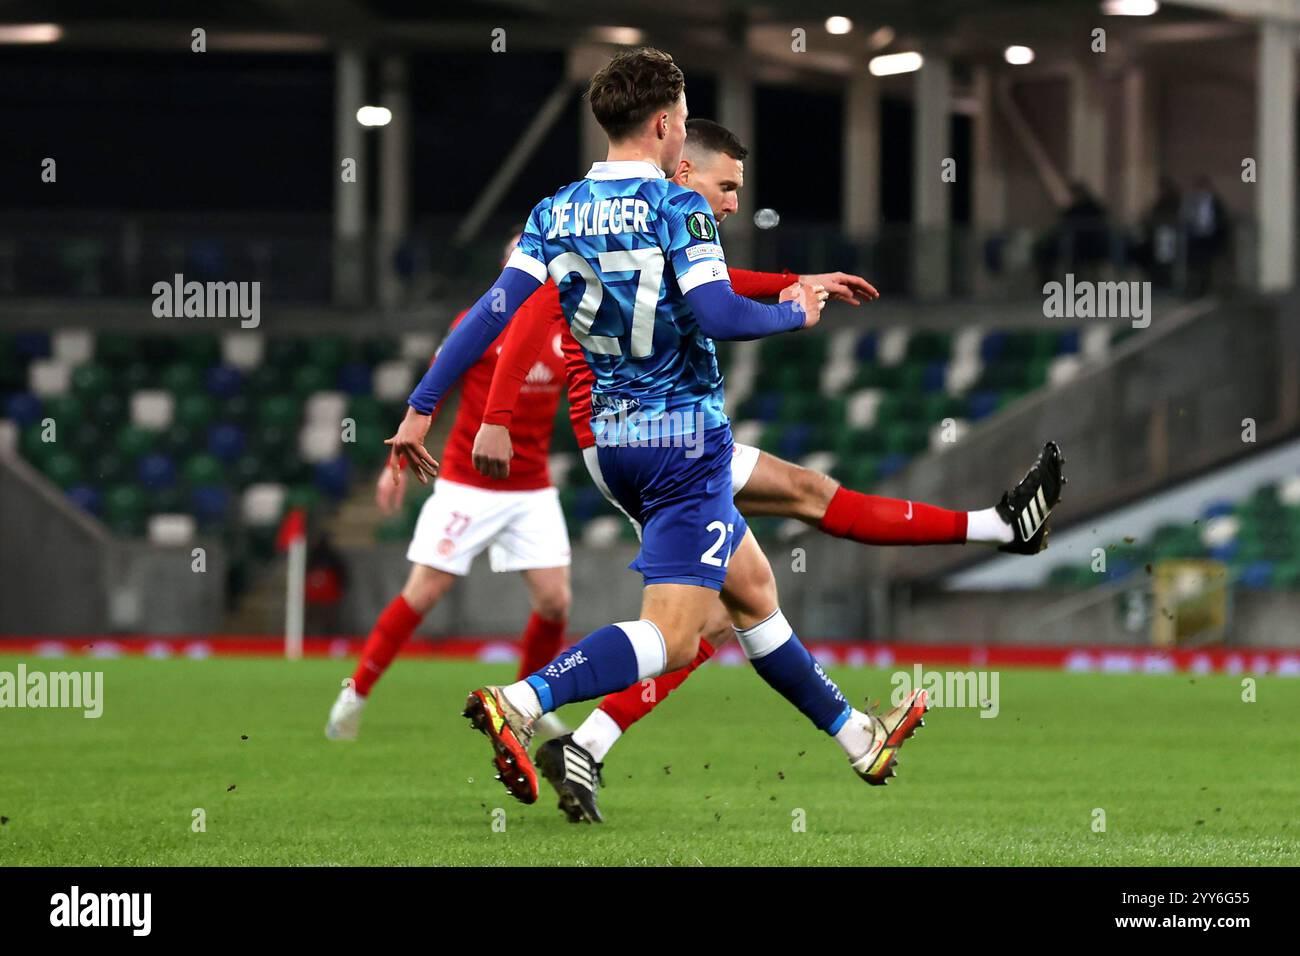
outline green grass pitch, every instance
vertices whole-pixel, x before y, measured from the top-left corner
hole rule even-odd
[[[983,720],[975,710],[935,709],[901,755],[900,776],[883,789],[858,782],[834,743],[813,729],[746,668],[707,667],[618,744],[607,763],[603,826],[573,826],[563,820],[545,783],[540,803],[526,808],[510,799],[492,777],[487,743],[458,716],[466,692],[481,681],[509,679],[511,667],[462,662],[399,659],[373,694],[358,743],[330,743],[321,735],[326,713],[350,662],[207,659],[26,660],[29,670],[103,669],[105,712],[97,721],[68,710],[0,709],[0,865],[351,865],[355,864],[882,865],[905,864],[1153,865],[1300,864],[1300,776],[1294,754],[1300,698],[1295,680],[1260,678],[1255,703],[1242,702],[1240,678],[1190,675],[1090,675],[1024,670],[1002,671],[999,716]],[[832,669],[847,695],[888,698],[887,671]],[[206,832],[193,830],[194,810],[205,811]],[[561,715],[575,724],[588,708],[573,707]],[[1096,809],[1105,812],[1105,832],[1093,832]],[[0,657],[0,670],[15,671],[18,659]]]

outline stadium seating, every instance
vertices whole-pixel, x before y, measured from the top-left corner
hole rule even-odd
[[[1056,587],[1081,589],[1120,579],[1163,560],[1208,559],[1224,563],[1238,587],[1256,590],[1272,589],[1291,590],[1300,589],[1300,475],[1284,481],[1264,484],[1239,502],[1214,502],[1188,522],[1162,525],[1145,539],[1119,542],[1107,546],[1106,572],[1095,573],[1090,566],[1061,565],[1053,569],[1048,583]]]
[[[1079,330],[986,331],[965,329],[958,333],[893,328],[882,331],[763,341],[757,363],[780,371],[764,374],[762,385],[736,402],[737,433],[782,457],[799,461],[814,453],[830,453],[832,475],[852,487],[866,487],[903,469],[911,457],[957,440],[971,424],[990,416],[1018,398],[1050,381],[1061,381],[1077,369],[1082,340]]]
[[[384,440],[403,413],[404,400],[435,347],[433,337],[262,336],[254,333],[150,335],[72,331],[0,334],[0,414],[19,430],[19,451],[75,502],[123,535],[163,534],[172,542],[187,529],[225,535],[238,553],[250,560],[268,557],[283,509],[300,505],[321,513],[347,495],[356,480],[371,480]],[[911,458],[932,449],[940,451],[968,429],[1034,389],[1065,381],[1122,335],[1097,326],[1082,330],[917,330],[895,327],[719,344],[736,436],[789,460],[815,463],[852,487],[864,489],[904,468]],[[552,469],[573,536],[595,542],[634,539],[634,533],[589,483],[562,406],[552,447]],[[1292,581],[1298,576],[1251,514],[1227,543],[1236,561],[1257,563],[1251,581]],[[424,495],[411,494],[402,513],[377,528],[378,540],[399,542],[410,536]],[[1194,552],[1185,528],[1154,543],[1159,553]],[[779,520],[755,522],[760,535],[778,530]],[[192,522],[155,522],[159,515],[186,515]],[[53,441],[42,423],[54,420]]]
[[[234,562],[270,555],[277,524],[285,508],[300,505],[319,512],[346,495],[360,464],[368,475],[392,423],[399,420],[418,365],[410,361],[408,371],[379,398],[372,391],[373,368],[399,354],[399,342],[383,339],[358,340],[326,335],[308,338],[189,334],[169,336],[64,331],[0,334],[0,415],[19,429],[18,450],[80,507],[103,520],[115,533],[181,544],[189,532],[221,533],[235,552]]]

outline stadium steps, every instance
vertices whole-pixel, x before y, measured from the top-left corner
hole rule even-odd
[[[287,583],[287,560],[277,556],[265,572],[256,578],[256,583],[239,596],[227,617],[227,633],[260,633],[277,631],[283,625],[285,596]],[[333,512],[316,521],[314,527],[309,527],[309,535],[326,534],[338,550],[372,549],[375,545],[376,529],[385,520],[374,500],[373,484],[359,480]]]
[[[85,634],[101,632],[109,611],[98,583],[107,580],[114,557],[112,539],[102,523],[73,505],[58,487],[14,451],[0,450],[0,565],[8,597],[0,603],[0,633],[42,633]],[[79,600],[58,600],[59,588],[77,587]]]
[[[335,513],[326,520],[325,530],[339,549],[365,549],[375,546],[376,529],[385,519],[374,499],[373,485],[367,483],[358,483],[340,504]]]
[[[284,622],[287,578],[287,560],[282,557],[276,559],[255,576],[253,583],[239,596],[226,616],[224,625],[225,633],[234,634],[253,634],[276,633],[282,631]]]

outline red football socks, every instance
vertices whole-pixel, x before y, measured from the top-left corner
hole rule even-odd
[[[840,487],[832,499],[820,523],[820,529],[831,535],[873,545],[906,545],[957,544],[966,542],[967,512],[953,511],[922,503],[869,495]]]
[[[561,649],[567,622],[563,619],[556,621],[546,619],[533,612],[527,623],[521,639],[521,652],[520,667],[516,680],[521,680],[540,669],[553,660]]]
[[[422,618],[399,593],[381,614],[367,640],[353,678],[356,693],[362,697],[367,696],[373,686],[412,635]]]
[[[616,694],[606,696],[599,706],[623,731],[645,716],[686,680],[691,673],[714,654],[714,648],[705,640],[701,638],[697,655],[690,664],[646,682],[639,682]]]

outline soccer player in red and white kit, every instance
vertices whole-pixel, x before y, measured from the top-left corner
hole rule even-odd
[[[752,446],[735,443],[731,474],[736,504],[746,517],[777,516],[798,519],[828,534],[872,545],[928,545],[979,542],[1001,545],[1004,551],[1033,554],[1045,546],[1048,514],[1059,496],[1060,453],[1051,442],[1025,479],[995,507],[971,512],[949,510],[924,503],[868,495],[846,488],[827,475],[786,462]],[[473,453],[474,463],[484,474],[500,476],[512,473],[511,440],[516,431],[516,397],[530,363],[558,328],[561,333],[569,391],[570,419],[589,471],[605,497],[618,507],[600,474],[590,422],[592,374],[562,312],[554,281],[547,283],[521,306],[508,328]],[[560,794],[560,808],[574,821],[601,821],[595,795],[604,758],[624,731],[647,714],[735,634],[720,600],[692,663],[656,678],[648,689],[639,684],[605,698],[572,735],[558,736],[540,747],[535,763]],[[737,208],[747,150],[729,130],[709,120],[691,118],[675,182],[702,194],[720,225]],[[863,278],[838,272],[813,275],[760,273],[729,269],[734,292],[751,298],[774,297],[797,280],[824,287],[831,297],[855,305],[879,295]],[[1045,494],[1033,526],[1012,521],[1037,496],[1040,486]]]
[[[460,404],[443,453],[442,468],[434,490],[423,505],[407,555],[412,564],[405,586],[382,612],[368,638],[354,675],[344,686],[330,712],[325,734],[330,740],[356,740],[362,711],[371,689],[423,619],[485,549],[494,572],[520,572],[528,588],[532,612],[522,636],[521,675],[527,675],[550,661],[561,650],[570,602],[570,547],[565,520],[548,469],[549,445],[566,372],[557,327],[543,347],[534,350],[515,393],[521,400],[512,421],[515,444],[514,466],[508,477],[486,478],[471,464],[471,446],[482,417],[502,343],[495,343],[462,379]],[[386,466],[379,478],[375,492],[380,509],[389,515],[400,508],[408,479],[405,470],[397,483]],[[564,730],[557,717],[542,729],[550,735]],[[517,231],[506,246],[506,258],[519,239]]]

